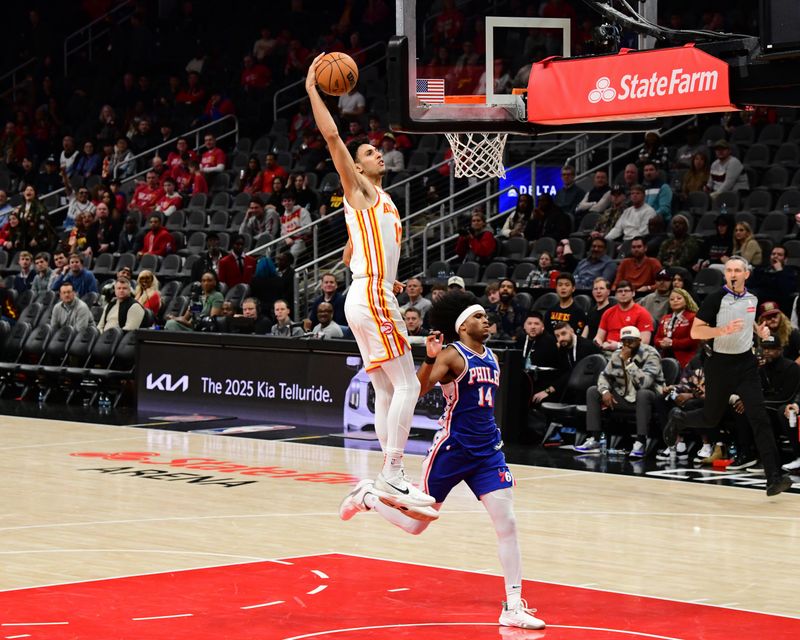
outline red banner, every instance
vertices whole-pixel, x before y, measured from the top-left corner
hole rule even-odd
[[[564,60],[551,58],[533,64],[529,80],[527,97],[528,121],[545,124],[568,124],[691,114],[738,110],[730,101],[728,64],[688,44],[684,47],[642,51],[623,50],[617,55]]]

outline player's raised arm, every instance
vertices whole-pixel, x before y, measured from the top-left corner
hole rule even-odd
[[[340,177],[343,189],[346,196],[363,190],[354,162],[340,136],[335,122],[318,91],[316,84],[316,64],[324,54],[320,54],[312,62],[308,71],[305,85],[310,101],[315,121],[319,130],[326,142],[337,172]]]
[[[450,349],[443,351],[443,334],[437,331],[426,337],[426,361],[418,368],[417,375],[420,385],[420,398],[429,392],[437,383],[449,381],[454,364],[453,359],[454,351]]]

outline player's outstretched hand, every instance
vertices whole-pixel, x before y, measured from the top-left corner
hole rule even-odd
[[[307,91],[309,91],[316,86],[316,66],[321,57],[326,53],[322,52],[312,61],[309,67],[307,74],[305,85]]]
[[[435,358],[441,351],[443,347],[443,335],[440,331],[435,331],[426,337],[425,343],[426,347],[426,355],[431,358]]]
[[[392,288],[394,295],[397,295],[402,292],[405,288],[405,284],[399,281],[395,280],[393,284],[393,288]]]

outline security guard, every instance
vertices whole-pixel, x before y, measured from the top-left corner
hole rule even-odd
[[[741,398],[767,478],[767,496],[773,496],[789,489],[792,484],[790,477],[781,473],[778,449],[764,404],[757,359],[753,351],[753,332],[764,338],[770,335],[769,327],[755,324],[758,299],[744,287],[750,272],[750,266],[744,258],[734,255],[725,264],[726,285],[706,297],[696,315],[691,330],[691,337],[700,340],[713,340],[713,354],[705,364],[706,394],[703,408],[685,412],[679,409],[673,410],[664,430],[664,440],[669,447],[676,444],[678,434],[685,428],[712,429],[718,424],[727,407],[730,396],[735,393]]]

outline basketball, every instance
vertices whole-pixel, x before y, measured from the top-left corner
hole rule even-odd
[[[351,91],[355,86],[358,80],[359,74],[358,68],[355,62],[349,55],[339,52],[333,52],[324,55],[317,63],[315,73],[318,86],[324,93],[335,96],[341,96]]]

